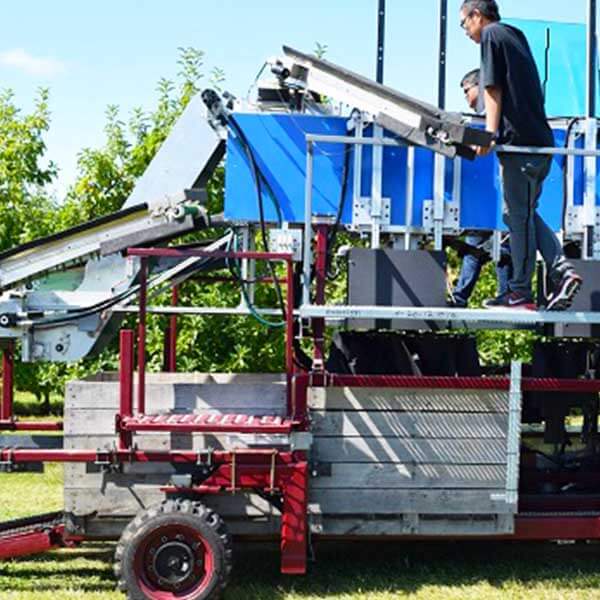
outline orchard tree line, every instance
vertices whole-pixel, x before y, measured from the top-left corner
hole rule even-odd
[[[176,80],[161,79],[158,83],[155,107],[148,112],[136,107],[125,120],[118,106],[110,105],[106,108],[105,139],[100,148],[83,148],[78,155],[77,174],[64,199],[57,199],[51,190],[58,174],[59,166],[45,159],[45,136],[51,125],[50,94],[48,89],[39,89],[32,111],[27,115],[19,108],[12,90],[0,90],[0,251],[73,226],[118,210],[129,195],[137,179],[144,171],[191,98],[207,85],[220,89],[225,78],[222,71],[214,68],[208,75],[204,73],[203,52],[193,48],[179,48]],[[249,318],[193,316],[178,319],[178,366],[180,370],[221,372],[238,371],[273,372],[283,369],[283,336],[281,330],[269,328]],[[16,384],[18,389],[33,392],[48,410],[51,393],[62,393],[65,381],[103,370],[116,370],[118,363],[117,340],[98,356],[69,365],[44,363],[16,365]],[[227,306],[236,305],[240,292],[230,284],[210,285],[192,281],[182,286],[180,304]],[[480,347],[485,361],[505,362],[515,355],[527,356],[530,340],[527,334],[482,334]],[[152,317],[149,322],[148,345],[151,370],[160,370],[162,363],[163,333],[166,323],[164,317]],[[208,186],[209,208],[216,213],[223,209],[224,168],[217,169]],[[479,286],[481,295],[489,294],[494,282],[492,271],[487,269]],[[327,46],[317,45],[317,54],[324,54]],[[212,234],[201,231],[196,238]],[[129,325],[134,326],[134,317],[129,317]]]

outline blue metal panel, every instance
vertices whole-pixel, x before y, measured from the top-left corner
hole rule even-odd
[[[501,221],[500,185],[498,175],[498,163],[496,157],[491,155],[472,161],[463,160],[461,168],[461,227],[468,229],[492,229],[499,228]]]
[[[346,135],[346,120],[342,118],[327,118],[297,114],[291,115],[239,114],[233,115],[240,129],[244,132],[259,168],[269,183],[280,206],[284,220],[290,222],[300,222],[304,220],[304,204],[306,157],[306,133],[330,135]],[[225,217],[231,220],[256,222],[259,217],[256,183],[247,154],[239,138],[230,129],[227,146]],[[339,203],[340,187],[344,148],[338,144],[317,144],[314,159],[315,177],[313,208],[315,214],[335,214]],[[266,221],[277,221],[277,216],[273,200],[262,185],[262,195]]]
[[[292,223],[304,221],[304,205],[306,153],[305,133],[340,135],[346,134],[346,120],[342,118],[284,114],[238,114],[234,117],[248,140],[258,165],[277,197],[285,220]],[[490,156],[472,161],[461,161],[461,227],[465,229],[503,229],[501,195],[497,157]],[[259,216],[255,181],[247,155],[236,136],[229,135],[227,156],[225,214],[229,220],[258,222]],[[341,191],[345,147],[339,144],[319,144],[315,148],[313,214],[337,214]],[[391,221],[393,225],[405,225],[407,178],[407,147],[388,147],[384,149],[383,170],[383,196],[392,199]],[[554,230],[561,230],[564,199],[563,157],[555,157],[540,200],[540,213]],[[423,202],[433,198],[434,156],[431,151],[415,147],[412,225],[422,225]],[[355,148],[350,148],[348,179],[342,223],[352,223],[353,160]],[[364,147],[361,192],[364,197],[370,197],[372,176],[372,148]],[[445,160],[445,201],[452,201],[454,165],[452,160]],[[583,203],[583,162],[578,158],[575,182],[576,205]],[[262,195],[266,219],[273,222],[277,218],[272,199],[262,184]],[[563,146],[565,142],[565,130],[555,129],[556,145]],[[372,135],[369,128],[364,135]]]
[[[549,35],[548,70],[548,79],[546,89],[546,109],[549,116],[585,115],[586,63],[586,26],[582,24],[516,19],[504,19],[508,23],[514,25],[523,31],[529,41],[542,81],[544,77],[546,60],[547,31]],[[597,107],[600,96],[600,91],[597,95]]]

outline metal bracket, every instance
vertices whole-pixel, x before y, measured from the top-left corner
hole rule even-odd
[[[313,441],[313,434],[306,432],[292,432],[289,439],[291,450],[292,452],[297,451],[307,451],[311,448]]]
[[[460,210],[458,204],[453,202],[445,202],[444,207],[443,228],[446,232],[459,234],[460,230]],[[429,233],[434,233],[435,229],[436,221],[434,217],[434,202],[431,200],[426,200],[423,204],[423,228]]]
[[[373,223],[373,211],[372,198],[364,197],[360,197],[353,203],[352,224],[355,226],[371,226]],[[381,212],[377,217],[380,225],[390,225],[391,221],[391,198],[381,198]]]
[[[7,460],[0,460],[0,472],[11,472],[14,470],[15,464],[12,454],[13,454],[14,448],[10,447],[4,447],[0,449],[0,457],[7,453]]]
[[[113,450],[107,450],[97,449],[96,455],[96,459],[93,464],[100,468],[103,472],[112,473],[123,473],[123,464],[118,459],[117,453]]]
[[[595,260],[600,260],[600,208],[597,207],[595,210],[595,214],[593,234],[592,251],[592,258]]]

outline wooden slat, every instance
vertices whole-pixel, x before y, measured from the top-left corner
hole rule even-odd
[[[423,413],[410,413],[394,411],[311,411],[312,431],[315,436],[374,436],[408,438],[414,437],[430,439],[459,438],[467,439],[472,438],[477,439],[506,438],[508,426],[508,416],[503,414]]]
[[[508,392],[489,390],[439,390],[380,388],[330,388],[310,388],[309,393],[309,404],[312,409],[319,410],[372,410],[387,411],[392,410],[446,412],[508,412]]]
[[[277,382],[285,384],[287,376],[283,373],[212,373],[190,372],[146,372],[146,382],[150,384],[175,384],[179,383],[198,384],[235,384],[239,385],[254,384],[264,384]],[[119,373],[115,372],[103,371],[69,383],[83,383],[112,382],[114,383],[119,381]],[[136,371],[133,378],[137,379],[138,374]]]
[[[319,465],[321,472],[332,470],[330,475],[320,475],[311,478],[310,489],[323,489],[350,488],[363,489],[392,488],[423,488],[427,489],[440,488],[444,489],[449,488],[499,489],[505,485],[506,471],[505,467],[496,465],[484,466],[414,465],[415,464],[345,464]],[[102,488],[108,481],[120,486],[146,484],[165,485],[175,470],[171,464],[154,464],[144,463],[124,465],[122,473],[90,472],[84,463],[65,464],[65,481],[68,486],[79,487]]]
[[[383,514],[401,514],[405,513],[447,515],[466,514],[504,514],[513,513],[517,507],[504,502],[491,499],[492,490],[386,490],[382,489],[370,490],[313,490],[310,495],[309,509],[312,514],[346,515]],[[502,493],[502,489],[495,493]]]
[[[251,406],[262,406],[274,409],[285,407],[286,399],[285,383],[278,380],[278,376],[249,376],[246,381],[240,376],[233,379],[234,383],[222,382],[200,383],[179,381],[175,383],[146,383],[146,404],[148,413],[170,410],[174,409],[182,412],[212,408],[218,409],[227,408],[243,413]],[[87,409],[110,408],[116,410],[118,406],[119,390],[118,382],[104,382],[74,381],[67,385],[65,397],[65,409]],[[137,386],[133,386],[135,394]]]
[[[358,517],[340,518],[323,517],[311,528],[314,533],[333,536],[372,536],[376,537],[397,536],[408,536],[412,535],[441,537],[505,535],[514,532],[514,520],[512,515],[490,515],[485,518],[475,519],[466,514],[464,519],[451,518],[425,519],[421,518],[371,519],[366,519]]]
[[[129,522],[133,515],[122,518],[89,516],[81,526],[83,530],[79,529],[73,532],[79,534],[83,533],[87,539],[92,540],[97,539],[101,540],[112,539],[118,539]],[[280,535],[280,522],[278,517],[272,517],[266,520],[247,517],[240,519],[223,517],[230,534],[236,536],[276,536]]]
[[[322,475],[311,478],[310,486],[311,490],[344,488],[363,489],[391,488],[402,489],[412,488],[437,489],[467,489],[502,489],[506,484],[506,467],[499,465],[476,465],[472,466],[448,465],[416,465],[411,463],[401,464],[339,464],[319,465],[319,472],[324,473],[331,467],[331,475]]]
[[[112,481],[100,488],[86,487],[65,487],[65,511],[78,516],[82,516],[95,514],[100,517],[105,516],[118,516],[122,517],[133,516],[141,509],[163,501],[165,496],[156,486],[144,484],[136,485],[132,487],[115,485]],[[266,501],[255,495],[235,495],[224,494],[216,496],[205,496],[203,501],[225,517],[240,517],[244,516],[259,517],[266,517],[279,512]]]
[[[339,437],[335,438],[316,438],[313,444],[313,455],[319,462],[332,463],[405,463],[458,465],[463,464],[486,465],[504,465],[506,461],[506,444],[504,440],[435,440],[357,437]]]

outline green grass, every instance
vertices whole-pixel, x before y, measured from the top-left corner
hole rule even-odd
[[[27,417],[27,420],[32,420],[36,418],[47,419],[48,415],[43,413],[43,405],[32,393],[16,390],[14,397],[14,410],[16,415],[22,418]],[[63,412],[63,407],[64,401],[62,396],[58,394],[52,394],[50,398],[50,414],[53,416],[62,416]]]
[[[418,600],[489,599],[561,600],[600,599],[600,544],[555,545],[501,542],[397,543],[336,542],[316,545],[316,560],[306,577],[292,578],[279,575],[279,551],[273,543],[237,546],[235,550],[236,562],[232,581],[224,600],[387,600],[406,598]],[[72,550],[60,550],[37,556],[0,563],[0,600],[123,600],[124,596],[116,591],[112,571],[114,544],[94,543]],[[59,509],[62,502],[62,466],[50,465],[46,474],[0,474],[0,520]]]

